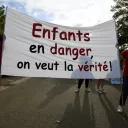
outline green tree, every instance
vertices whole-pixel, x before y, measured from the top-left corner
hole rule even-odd
[[[115,2],[115,6],[112,7],[111,11],[114,12],[113,18],[117,21],[116,22],[117,33],[119,45],[121,47],[119,47],[121,51],[128,47],[128,0],[114,0]]]
[[[3,35],[4,29],[5,17],[5,6],[1,6],[0,9],[0,37],[4,36]]]

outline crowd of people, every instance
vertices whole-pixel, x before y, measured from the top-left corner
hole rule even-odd
[[[122,113],[123,111],[124,106],[123,108],[124,104],[125,105],[128,95],[128,49],[124,50],[121,54],[120,59],[121,57],[121,62],[122,60],[124,61],[123,68],[123,84],[121,93],[119,101],[119,105],[117,109],[117,113],[118,112]],[[104,87],[104,79],[98,79],[97,82],[96,87],[97,85],[97,91],[100,95],[101,94],[106,92],[103,87]],[[76,82],[78,82],[78,85],[76,90],[75,91],[77,94],[80,90],[81,86],[83,83],[84,79],[80,79]],[[88,92],[90,92],[89,83],[89,81],[92,81],[88,79],[85,79],[85,90]]]
[[[99,94],[104,93],[106,92],[103,87],[104,85],[104,79],[98,79],[97,82],[97,91]],[[89,83],[89,81],[93,81],[90,79],[85,79],[85,90],[88,92],[90,92]],[[75,92],[79,92],[82,84],[83,84],[84,79],[79,79],[78,82],[78,86],[76,90],[75,91]]]

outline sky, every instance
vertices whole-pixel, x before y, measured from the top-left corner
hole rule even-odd
[[[91,26],[105,22],[112,19],[112,12],[110,11],[112,6],[116,3],[113,2],[113,0],[0,0],[0,5],[4,5],[17,10],[18,11],[24,13],[42,21],[44,21],[52,23],[66,26],[70,26],[85,27]]]

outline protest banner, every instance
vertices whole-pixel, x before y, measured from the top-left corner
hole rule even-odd
[[[15,10],[8,8],[7,10],[5,28],[5,33],[6,39],[4,42],[2,61],[2,75],[22,76],[35,77],[43,77],[66,78],[89,78],[93,79],[106,78],[120,78],[120,67],[118,55],[117,40],[114,19],[101,24],[90,27],[73,27],[63,26],[55,24],[44,22],[37,20],[27,15],[21,13]]]

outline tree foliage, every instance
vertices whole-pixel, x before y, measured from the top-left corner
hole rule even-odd
[[[116,20],[116,24],[117,32],[118,40],[120,48],[121,51],[128,47],[128,0],[114,0],[115,2],[115,6],[112,7],[111,11],[114,12],[113,18]]]
[[[4,36],[3,35],[4,29],[5,17],[5,6],[1,6],[0,9],[0,37]]]

